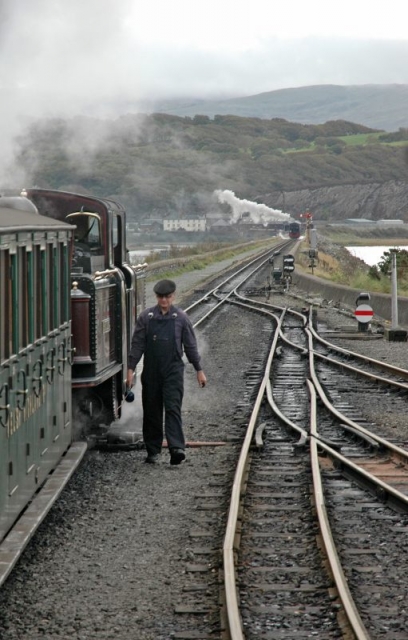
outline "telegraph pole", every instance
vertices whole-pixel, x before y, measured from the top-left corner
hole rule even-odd
[[[392,257],[392,269],[391,273],[392,295],[392,302],[391,325],[392,330],[398,328],[398,304],[397,281],[397,274],[396,255],[396,251],[391,251]]]
[[[402,342],[407,340],[407,331],[398,326],[398,302],[397,279],[397,252],[395,251],[391,251],[392,259],[391,282],[392,287],[391,292],[391,327],[384,330],[384,337],[389,341],[400,341]]]
[[[300,214],[300,217],[306,219],[306,236],[307,242],[309,246],[309,248],[311,243],[310,234],[310,230],[312,226],[313,215],[308,211],[307,210],[304,214]]]

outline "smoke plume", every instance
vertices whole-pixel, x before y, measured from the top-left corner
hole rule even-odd
[[[217,190],[214,192],[220,203],[228,203],[232,210],[232,216],[229,223],[233,224],[237,222],[242,218],[244,214],[249,214],[250,219],[256,224],[265,224],[277,222],[289,221],[291,215],[280,210],[271,208],[266,205],[244,199],[240,199],[230,190]]]

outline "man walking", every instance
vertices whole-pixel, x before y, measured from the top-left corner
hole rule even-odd
[[[179,465],[185,458],[185,441],[182,426],[181,410],[184,390],[184,364],[182,359],[183,351],[197,373],[197,380],[200,387],[205,387],[206,377],[200,365],[200,360],[195,333],[187,314],[179,308],[173,305],[176,287],[172,280],[160,280],[154,287],[158,304],[145,310],[139,315],[133,335],[128,362],[127,384],[130,389],[133,382],[134,371],[142,356],[144,356],[142,376],[143,434],[147,455],[145,462],[155,465],[161,452],[163,437],[163,410],[165,415],[164,429],[170,453],[170,465]]]

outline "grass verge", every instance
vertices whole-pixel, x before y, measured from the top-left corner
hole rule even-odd
[[[315,276],[338,284],[342,284],[363,291],[391,294],[392,285],[391,278],[377,272],[374,277],[369,266],[362,263],[351,256],[346,254],[340,259],[321,250],[318,251],[318,259],[315,259],[313,269],[308,254],[308,247],[306,243],[302,243],[298,251],[296,258],[296,267],[304,272]],[[399,278],[398,285],[398,296],[408,296],[408,281],[404,278]]]
[[[174,267],[174,263],[166,265],[170,260],[157,261],[151,262],[147,258],[148,266],[158,268],[162,263],[163,269],[160,270],[160,277],[173,279],[181,274],[195,270],[201,270],[212,264],[236,257],[246,253],[249,251],[275,246],[282,239],[277,237],[271,237],[264,240],[245,243],[238,245],[233,245],[219,249],[214,249],[210,251],[197,254],[197,250],[200,245],[191,249],[191,253],[186,253],[184,248],[183,256],[174,257],[177,261],[181,259],[180,266]],[[157,273],[150,275],[147,272],[147,281],[152,281],[157,279]],[[182,261],[185,257],[185,262]]]

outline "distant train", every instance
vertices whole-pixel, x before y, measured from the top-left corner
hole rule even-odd
[[[289,224],[289,237],[293,239],[296,239],[300,237],[300,229],[301,231],[300,223],[296,222],[293,222]]]
[[[125,210],[118,204],[109,200],[50,190],[30,189],[20,197],[0,197],[0,522],[0,541],[41,484],[69,447],[79,422],[89,429],[108,431],[109,425],[120,417],[125,388],[128,352],[135,320],[145,302],[144,271],[132,268],[127,258]]]

